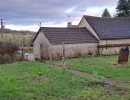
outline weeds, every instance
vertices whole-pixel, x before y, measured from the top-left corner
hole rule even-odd
[[[92,79],[93,82],[97,82],[104,83],[105,81],[105,77],[101,76],[96,73],[96,75],[95,73]]]

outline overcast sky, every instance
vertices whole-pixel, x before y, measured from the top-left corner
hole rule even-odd
[[[86,15],[101,16],[105,8],[109,8],[108,9],[112,16],[113,15],[115,14],[115,10],[118,0],[1,0],[0,5],[0,18],[6,19],[5,20],[5,27],[8,28],[20,30],[28,30],[37,31],[39,27],[38,26],[39,22],[42,22],[42,26],[65,27],[66,27],[66,23],[68,22],[68,15],[70,15],[70,17],[69,21],[73,22],[73,24],[78,24],[83,15]]]

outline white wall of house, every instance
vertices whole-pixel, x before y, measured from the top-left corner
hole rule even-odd
[[[104,47],[102,48],[100,48],[100,52],[98,52],[102,55],[106,55],[119,54],[121,47],[106,47],[108,48]]]
[[[96,55],[97,51],[97,44],[99,43],[83,43],[81,44],[65,44],[65,56],[68,57],[75,57],[82,56],[86,56],[90,54],[92,55]],[[62,49],[62,44],[58,45],[53,45],[52,48],[52,52],[53,58],[60,58],[62,56],[62,52],[63,48]]]
[[[89,23],[88,23],[84,17],[83,17],[80,22],[78,26],[79,27],[85,27],[96,37],[99,41],[99,37],[98,36]]]
[[[41,55],[43,51],[44,52],[46,57],[49,56],[49,51],[48,53],[49,49],[48,51],[50,44],[48,40],[43,33],[44,32],[40,32],[36,38],[33,44],[33,48],[34,58],[36,58],[41,59]],[[42,47],[41,48],[41,46],[42,46]]]
[[[112,40],[101,40],[99,41],[99,45],[114,44],[130,44],[130,39],[114,39]]]
[[[130,44],[130,39],[119,39],[113,40],[115,39],[111,40],[100,40],[99,46],[100,45],[109,45],[120,44],[124,44],[124,46],[128,44]],[[116,47],[103,47],[99,49],[99,53],[105,55],[118,54],[119,54],[119,52],[122,46],[118,47],[114,46]]]

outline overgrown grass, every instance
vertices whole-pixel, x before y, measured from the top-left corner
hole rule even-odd
[[[87,72],[94,74],[97,74],[102,76],[114,78],[120,80],[129,82],[130,80],[130,61],[126,64],[119,65],[117,61],[118,60],[118,56],[116,55],[112,55],[114,56],[104,56],[94,57],[78,58],[67,58],[66,61],[66,66],[69,68],[82,71]],[[60,61],[47,61],[47,63],[50,63],[55,65],[62,66],[62,61],[58,60]]]
[[[48,68],[44,65],[42,63],[34,62],[16,62],[18,63],[0,65],[0,100],[47,100],[94,100],[119,100],[123,98],[126,100],[128,100],[128,98],[130,98],[129,92],[128,94],[122,95],[121,94],[109,89],[107,90],[101,85],[96,85],[95,87],[91,87],[87,85],[91,80],[87,78],[82,76],[78,76],[69,72],[58,69]]]
[[[6,41],[10,41],[16,43],[20,45],[22,45],[23,42],[23,45],[29,45],[31,42],[34,36],[29,34],[28,35],[16,34],[3,34],[3,40]]]

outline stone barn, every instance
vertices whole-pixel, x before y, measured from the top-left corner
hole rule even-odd
[[[33,41],[33,47],[34,57],[38,59],[44,58],[45,59],[58,59],[62,57],[62,44],[64,41],[65,47],[65,56],[68,57],[86,56],[87,55],[96,55],[97,51],[97,47],[99,43],[99,41],[86,27],[74,28],[65,28],[45,27],[41,27],[37,33]]]
[[[41,27],[37,33],[33,41],[34,46],[33,49],[35,58],[41,59],[41,57],[48,59],[52,59],[61,58],[62,54],[62,42],[66,43],[65,44],[65,51],[66,57],[76,57],[80,56],[93,55],[100,54],[105,55],[118,54],[122,46],[130,46],[130,18],[104,18],[100,17],[88,16],[84,15],[81,20],[78,26],[74,27],[62,28],[57,28]]]
[[[124,46],[130,46],[130,18],[103,18],[99,17],[89,16],[84,15],[81,20],[78,26],[79,27],[86,27],[91,33],[92,34],[99,40],[98,49],[99,54],[108,55],[114,54],[118,54],[121,47]]]

